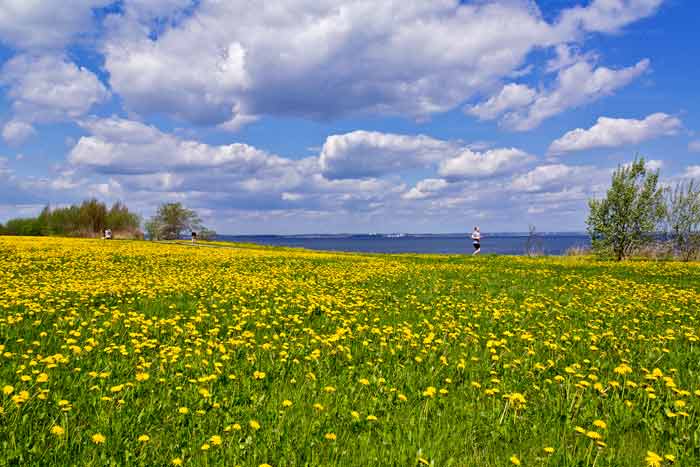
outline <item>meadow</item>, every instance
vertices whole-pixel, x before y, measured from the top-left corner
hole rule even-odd
[[[338,254],[246,246],[225,248],[128,241],[0,237],[0,465],[42,466],[171,465],[202,466],[428,466],[700,466],[700,269],[697,263],[638,261],[615,263],[586,258],[553,258]]]

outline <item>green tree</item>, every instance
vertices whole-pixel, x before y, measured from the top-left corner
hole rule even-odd
[[[612,183],[605,197],[600,200],[593,199],[589,200],[590,213],[587,219],[588,231],[591,237],[593,249],[599,254],[607,255],[612,254],[618,261],[626,258],[636,249],[651,239],[664,215],[663,189],[658,186],[659,172],[647,168],[643,158],[635,159],[630,165],[618,166],[612,177]]]
[[[676,251],[682,260],[688,261],[700,252],[700,187],[693,179],[688,182],[678,182],[673,189],[667,189],[665,220],[667,231],[673,242]]]
[[[139,228],[141,221],[140,217],[137,214],[130,212],[126,205],[120,202],[115,202],[106,214],[106,227],[116,231],[133,231]]]
[[[104,203],[100,202],[96,199],[92,198],[93,199],[85,200],[80,206],[80,224],[81,230],[84,230],[86,234],[101,234],[106,227],[107,209]]]
[[[181,235],[190,231],[196,231],[202,229],[201,221],[198,215],[194,211],[184,207],[181,203],[165,203],[160,206],[156,213],[146,226],[150,238],[160,238],[170,240],[180,238]],[[151,235],[152,230],[155,235]]]

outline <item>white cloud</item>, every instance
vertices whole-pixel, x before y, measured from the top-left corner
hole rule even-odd
[[[395,173],[408,169],[419,168],[427,168],[453,153],[456,149],[449,142],[437,140],[423,135],[414,136],[362,131],[355,131],[350,133],[329,136],[323,146],[319,160],[323,174],[332,179],[372,177]]]
[[[629,119],[600,117],[595,125],[588,129],[579,128],[568,132],[558,139],[552,142],[549,148],[549,152],[555,154],[599,148],[617,147],[637,143],[662,136],[675,135],[682,127],[681,121],[677,118],[664,113],[654,113],[643,119]]]
[[[164,113],[196,123],[218,125],[236,130],[253,115],[289,115],[323,119],[361,113],[409,115],[419,119],[452,109],[478,93],[491,89],[523,66],[528,53],[537,48],[546,48],[574,40],[584,31],[611,31],[655,11],[642,1],[626,1],[616,5],[599,1],[568,15],[562,15],[559,23],[546,23],[533,3],[524,1],[459,3],[455,0],[416,2],[358,0],[353,2],[296,0],[273,4],[235,0],[224,2],[202,0],[191,14],[159,26],[155,39],[138,14],[112,15],[106,23],[109,33],[103,48],[112,87],[123,96],[128,107],[141,114]],[[170,10],[180,7],[182,2],[174,0]],[[609,17],[606,25],[598,18],[603,14]]]
[[[93,8],[101,8],[111,3],[115,0],[74,0],[56,1],[34,0],[3,0],[0,10],[0,42],[22,49],[34,48],[55,49],[60,49],[81,34],[90,33],[94,27],[93,14]]]
[[[546,188],[551,188],[554,186],[561,189],[566,184],[569,178],[576,170],[580,170],[575,167],[562,164],[550,164],[537,167],[525,174],[515,177],[510,187],[515,191],[530,192],[537,192],[542,191]]]
[[[506,174],[524,166],[535,159],[534,157],[521,150],[514,148],[502,148],[489,150],[480,153],[465,149],[454,157],[445,160],[439,165],[438,174],[449,179],[461,179],[487,177]]]
[[[596,52],[587,52],[582,54],[578,48],[570,46],[569,44],[560,44],[555,47],[555,57],[547,62],[546,67],[546,71],[549,73],[555,72],[583,61],[590,62],[595,62],[598,58]]]
[[[646,71],[649,66],[649,60],[645,59],[630,67],[617,70],[605,67],[595,67],[589,62],[579,62],[558,72],[556,81],[552,89],[541,91],[529,106],[522,109],[517,109],[504,115],[502,123],[507,127],[517,131],[526,131],[539,126],[541,122],[570,108],[575,108],[611,94],[616,90],[625,86]]]
[[[686,167],[686,168],[684,172],[681,176],[681,178],[690,179],[700,179],[700,165],[693,165]]]
[[[486,101],[476,105],[471,106],[466,109],[467,113],[476,116],[480,119],[485,120],[491,120],[496,118],[504,112],[509,110],[518,109],[527,106],[533,102],[537,95],[536,91],[525,85],[512,83],[504,86],[499,93],[493,96]]]
[[[700,140],[693,140],[695,141],[691,141],[688,145],[688,150],[692,152],[700,152]]]
[[[89,167],[97,171],[108,173],[139,174],[155,174],[174,170],[213,169],[227,168],[243,175],[248,175],[262,169],[284,164],[285,160],[244,144],[238,143],[220,146],[212,146],[194,141],[184,140],[172,135],[164,133],[154,127],[133,121],[116,118],[97,120],[89,120],[80,124],[92,135],[81,138],[71,151],[68,160],[72,165]]]
[[[24,122],[16,120],[12,120],[4,125],[2,132],[2,137],[8,145],[16,146],[20,145],[30,137],[36,133],[36,132],[33,126]]]
[[[63,58],[51,55],[19,55],[6,62],[0,73],[0,86],[8,86],[7,95],[11,100],[14,113],[25,120],[41,122],[80,117],[89,111],[92,106],[109,98],[109,93],[105,87],[93,73],[85,68],[77,66]]]
[[[420,181],[411,189],[402,195],[402,199],[412,200],[425,199],[436,195],[449,186],[449,183],[443,179],[434,179],[425,179]]]
[[[579,29],[591,32],[598,32],[613,33],[630,23],[654,14],[663,2],[663,0],[593,0],[587,7],[576,6],[562,12],[558,26],[565,30],[572,30]]]

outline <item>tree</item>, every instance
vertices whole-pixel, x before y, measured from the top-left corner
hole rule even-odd
[[[107,213],[107,209],[104,203],[99,202],[97,199],[92,198],[83,202],[80,206],[80,226],[89,234],[99,234],[103,232],[106,226]]]
[[[156,214],[147,224],[146,228],[151,238],[161,238],[170,240],[179,238],[185,232],[198,230],[202,228],[201,221],[197,214],[192,210],[186,208],[179,202],[177,203],[165,203],[159,206]],[[155,235],[151,236],[151,229]]]
[[[673,189],[667,189],[665,220],[667,231],[670,235],[676,250],[682,260],[688,261],[700,251],[700,187],[693,179],[688,182],[678,182]]]
[[[141,220],[137,214],[130,212],[126,205],[120,202],[115,202],[106,214],[106,223],[107,227],[115,231],[131,231],[138,230]]]
[[[589,200],[590,213],[587,219],[588,231],[591,237],[593,249],[599,254],[612,254],[618,261],[627,257],[636,249],[652,238],[664,214],[663,191],[658,185],[659,172],[648,169],[643,158],[635,159],[631,164],[618,167],[613,174],[611,187],[607,191],[606,197],[600,200],[593,199]]]

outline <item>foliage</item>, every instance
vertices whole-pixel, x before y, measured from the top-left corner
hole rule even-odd
[[[104,229],[109,228],[116,232],[119,231],[129,233],[133,236],[137,236],[140,223],[140,219],[138,215],[129,211],[123,203],[117,202],[108,210],[105,204],[93,198],[84,201],[79,205],[73,205],[61,208],[53,208],[46,206],[36,218],[13,219],[8,221],[3,233],[8,235],[57,236],[78,236],[93,237],[102,235]]]
[[[147,226],[147,231],[149,231],[149,237],[153,239],[161,239],[172,240],[180,238],[183,234],[192,231],[196,231],[202,228],[201,221],[196,212],[183,206],[180,202],[175,203],[164,203],[160,205],[155,215],[151,219]]]
[[[421,465],[493,467],[511,465],[626,467],[648,465],[700,466],[700,332],[696,316],[700,305],[700,267],[680,262],[602,262],[581,258],[549,258],[330,254],[287,249],[180,245],[71,239],[28,239],[3,237],[0,248],[0,465],[37,466],[171,465],[178,458],[186,466]]]
[[[618,260],[628,257],[633,251],[651,240],[664,214],[663,191],[658,185],[659,172],[647,169],[643,158],[636,159],[629,165],[619,166],[613,174],[611,186],[607,192],[606,197],[600,200],[589,199],[590,212],[587,219],[588,231],[591,237],[593,249],[599,254],[611,255]]]
[[[667,189],[665,220],[667,231],[671,237],[678,255],[682,260],[687,261],[697,256],[700,249],[700,187],[693,179],[688,182],[678,182],[673,189]]]
[[[7,235],[20,235],[33,236],[42,235],[42,226],[38,218],[15,218],[7,221],[5,225],[4,232]]]

